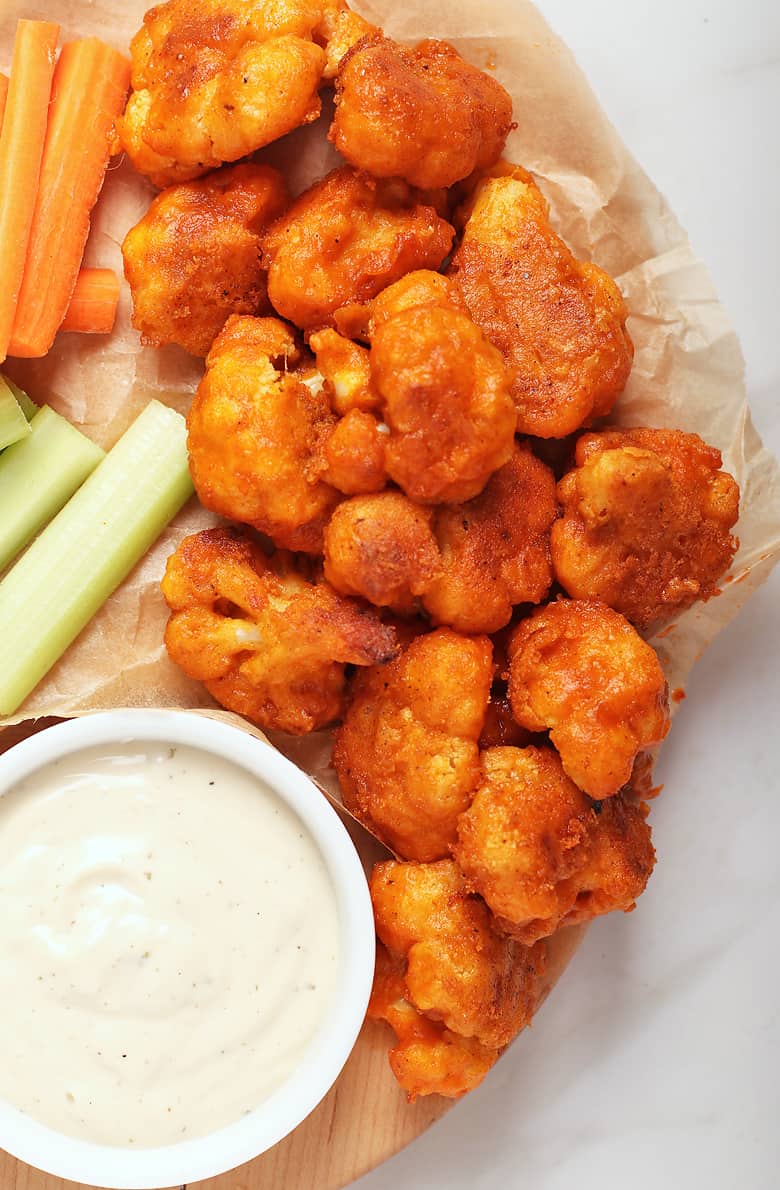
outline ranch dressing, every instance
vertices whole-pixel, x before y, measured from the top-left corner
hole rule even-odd
[[[339,962],[339,923],[334,890],[317,846],[300,819],[266,786],[237,765],[190,747],[140,742],[86,749],[47,765],[0,798],[0,1096],[41,1122],[67,1134],[103,1144],[142,1147],[174,1143],[216,1130],[257,1107],[294,1069],[330,1008]]]

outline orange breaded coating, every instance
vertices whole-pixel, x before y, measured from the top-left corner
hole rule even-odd
[[[538,1002],[545,955],[543,943],[529,949],[496,933],[485,902],[469,894],[456,864],[450,859],[431,864],[387,862],[376,865],[369,880],[378,937],[389,953],[391,962],[380,959],[370,1012],[399,1026],[400,1053],[391,1054],[391,1066],[409,1094],[444,1093],[459,1094],[477,1083],[491,1063],[488,1051],[497,1054],[530,1022]],[[406,1004],[439,1027],[429,1032],[404,1009]],[[463,1047],[455,1037],[479,1044]],[[406,962],[400,979],[398,963]]]
[[[389,475],[411,499],[424,503],[458,502],[471,499],[483,489],[491,474],[508,461],[513,449],[515,414],[501,357],[467,315],[438,297],[420,305],[409,305],[377,322],[372,312],[371,372],[383,402],[384,421],[390,429],[385,460]],[[408,283],[401,282],[402,294],[406,300]]]
[[[462,1037],[448,1029],[440,1022],[423,1015],[408,1001],[404,977],[405,963],[401,958],[392,958],[382,944],[378,943],[373,987],[367,1014],[369,1018],[386,1021],[396,1034],[397,1042],[388,1052],[389,1063],[395,1077],[411,1103],[420,1095],[438,1094],[450,1098],[458,1098],[478,1086],[502,1052],[483,1045],[475,1039]]]
[[[371,414],[355,408],[339,420],[325,439],[323,448],[326,467],[322,477],[341,492],[350,495],[378,492],[386,485],[386,437],[379,422]]]
[[[338,595],[325,583],[310,584],[296,570],[292,560],[281,554],[268,559],[257,544],[236,530],[217,528],[186,537],[168,561],[161,588],[172,613],[166,629],[165,642],[170,658],[191,677],[203,682],[213,697],[225,707],[243,715],[259,726],[302,735],[335,720],[343,710],[346,664],[364,666],[388,660],[397,651],[392,630],[381,624],[373,611]]]
[[[205,356],[230,314],[270,314],[265,273],[259,262],[260,232],[283,212],[288,198],[282,174],[268,166],[244,164],[220,170],[202,179],[173,186],[157,196],[140,222],[129,231],[122,246],[124,269],[133,296],[133,326],[141,332],[143,343],[154,346],[175,343],[194,355]]]
[[[378,181],[345,166],[330,173],[300,196],[281,219],[266,232],[262,240],[263,260],[268,270],[268,295],[277,312],[305,330],[317,329],[332,323],[334,312],[347,304],[365,302],[412,269],[438,268],[450,251],[454,230],[424,198],[401,180]]]
[[[374,411],[380,409],[381,399],[372,381],[369,351],[363,346],[340,334],[332,328],[324,328],[309,336],[309,346],[314,353],[317,368],[323,377],[333,410],[342,417],[353,411]]]
[[[401,312],[425,306],[435,306],[447,309],[455,308],[467,314],[466,308],[459,291],[453,281],[441,274],[427,269],[420,269],[407,274],[377,295],[372,301],[345,306],[335,312],[334,320],[341,335],[370,342],[375,331],[380,325]]]
[[[498,160],[512,125],[512,99],[506,90],[494,79],[463,59],[449,43],[431,39],[409,49],[377,32],[358,41],[341,60],[336,81],[336,111],[328,138],[350,163],[378,177],[401,177],[423,189],[445,188]]]
[[[546,747],[493,747],[482,754],[483,779],[469,808],[461,815],[458,825],[458,843],[452,851],[470,890],[481,894],[503,929],[527,945],[552,934],[558,927],[618,909],[629,911],[646,885],[655,860],[649,829],[640,807],[625,802],[620,794],[598,807],[566,776],[557,752]]]
[[[528,174],[518,167],[499,167],[498,176],[488,176],[479,183],[469,204],[461,243],[453,255],[449,271],[459,287],[472,318],[502,354],[511,375],[511,390],[517,410],[517,432],[544,438],[561,438],[609,412],[628,381],[634,350],[625,325],[628,311],[616,283],[595,265],[577,260],[550,226],[548,205]]]
[[[444,628],[413,639],[406,649],[389,665],[359,673],[354,682],[352,700],[341,726],[336,730],[333,760],[346,807],[377,836],[399,854],[411,859],[434,860],[447,855],[450,844],[455,841],[457,816],[465,809],[480,778],[478,740],[484,719],[492,676],[492,649],[487,637],[466,638]]]
[[[517,721],[532,732],[550,729],[550,739],[558,751],[565,771],[578,787],[597,800],[615,795],[628,782],[637,753],[664,739],[669,727],[668,690],[656,653],[623,617],[598,601],[561,600],[537,610],[514,630],[509,647],[509,697]]]
[[[424,592],[423,604],[436,624],[447,624],[464,633],[494,633],[509,622],[515,604],[540,602],[546,595],[552,582],[549,537],[550,527],[557,514],[554,475],[525,444],[516,445],[509,461],[492,475],[482,493],[467,503],[436,508],[433,528],[441,552],[442,570]]]
[[[288,327],[278,320],[235,316],[229,319],[207,357],[207,371],[197,391],[188,418],[188,446],[193,484],[204,506],[225,517],[250,525],[269,536],[279,547],[311,553],[322,552],[322,530],[340,495],[321,478],[324,468],[320,441],[336,422],[321,386],[306,384],[306,375],[293,370],[303,357]]]
[[[323,73],[323,80],[334,80],[342,58],[355,44],[367,35],[377,32],[377,28],[355,12],[351,10],[345,0],[319,0],[322,16],[317,31],[317,40],[323,44],[326,51],[326,63]]]
[[[552,530],[553,563],[558,581],[573,597],[601,599],[643,628],[716,593],[716,584],[730,564],[739,542],[730,532],[739,515],[739,489],[735,480],[721,468],[721,452],[705,444],[697,435],[675,430],[637,428],[582,435],[576,446],[576,467],[560,480],[558,493],[564,514]]]
[[[597,807],[598,824],[593,836],[587,861],[578,873],[577,882],[579,890],[573,906],[561,921],[561,926],[575,925],[612,911],[631,912],[647,884],[655,863],[655,852],[651,839],[651,831],[646,819],[646,807],[622,794],[603,802]]]
[[[342,594],[360,596],[377,605],[388,607],[401,614],[413,611],[416,598],[428,589],[439,568],[439,552],[431,528],[431,511],[414,503],[398,491],[386,491],[373,495],[358,496],[345,501],[336,508],[324,534],[324,573],[331,585]]]
[[[372,27],[350,12],[341,0],[185,0],[170,0],[147,11],[142,27],[131,42],[132,91],[118,131],[122,145],[136,168],[159,187],[195,178],[227,162],[235,161],[317,117],[321,108],[318,91],[323,74],[332,76],[344,52]]]

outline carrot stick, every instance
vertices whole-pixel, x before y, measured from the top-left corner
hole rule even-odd
[[[39,180],[59,27],[51,22],[20,20],[17,26],[7,99],[0,141],[0,293],[0,363],[6,358],[24,267]]]
[[[54,75],[51,107],[38,194],[23,279],[8,353],[16,356],[35,357],[46,355],[64,318],[73,294],[89,231],[91,213],[100,192],[111,152],[110,142],[116,117],[123,111],[129,83],[130,64],[120,53],[93,37],[64,45]]]
[[[79,272],[71,301],[60,330],[65,331],[95,334],[109,334],[114,327],[120,288],[120,280],[112,269],[84,268]]]
[[[7,97],[8,87],[8,79],[4,74],[0,73],[0,133],[2,129],[3,120]]]

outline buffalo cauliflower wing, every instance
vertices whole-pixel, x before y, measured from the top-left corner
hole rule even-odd
[[[329,136],[335,146],[351,164],[377,177],[400,177],[423,189],[446,188],[480,168],[492,165],[499,158],[512,123],[512,101],[508,93],[496,80],[464,60],[450,43],[434,40],[423,41],[413,49],[405,47],[377,32],[358,41],[341,60],[336,81],[336,109]]]
[[[361,315],[349,308],[338,312],[337,320],[355,317],[360,327],[355,337],[370,341],[379,327],[399,314],[424,307],[439,307],[446,310],[455,309],[467,313],[465,305],[455,284],[443,274],[426,269],[420,269],[408,273],[383,291],[371,302],[364,307]]]
[[[651,839],[651,831],[646,819],[647,807],[622,794],[596,805],[598,820],[586,861],[577,875],[578,892],[573,905],[561,920],[560,926],[572,926],[613,911],[631,912],[647,884],[655,863],[655,852]]]
[[[325,328],[310,335],[309,346],[314,353],[316,365],[332,408],[341,417],[324,441],[325,480],[344,494],[355,495],[380,491],[386,484],[385,448],[386,444],[386,429],[374,414],[379,410],[381,399],[372,381],[369,350],[363,346],[341,335],[331,328]]]
[[[397,651],[392,630],[382,625],[372,611],[338,595],[326,583],[309,583],[284,554],[268,559],[258,545],[237,531],[219,528],[186,537],[168,561],[161,588],[171,612],[164,641],[171,659],[191,677],[202,682],[217,701],[263,728],[303,734],[330,723],[342,713],[345,685],[345,664],[364,666],[387,661]]]
[[[428,589],[439,568],[439,552],[431,528],[431,511],[414,503],[398,491],[387,491],[372,495],[358,496],[344,502],[336,508],[324,534],[324,574],[334,588],[344,594],[360,596],[377,605],[387,607],[401,614],[413,611],[416,598]]]
[[[491,474],[508,461],[513,449],[515,415],[506,372],[499,353],[466,314],[440,296],[420,298],[422,305],[409,304],[409,280],[399,282],[404,305],[393,313],[391,289],[383,294],[379,306],[383,318],[372,312],[371,355],[372,377],[382,399],[384,420],[389,429],[386,451],[387,473],[411,499],[424,503],[458,502],[471,499],[483,489]]]
[[[535,457],[527,445],[516,445],[509,461],[492,475],[483,491],[469,502],[435,509],[433,529],[441,552],[441,571],[423,593],[423,604],[436,624],[446,624],[464,633],[493,633],[508,623],[514,606],[521,603],[539,603],[546,595],[552,580],[549,539],[550,527],[557,514],[554,474]]]
[[[399,1044],[390,1054],[391,1067],[409,1096],[434,1093],[457,1095],[476,1085],[503,1048],[530,1022],[538,1003],[545,958],[544,943],[528,948],[497,934],[484,901],[469,894],[456,864],[450,859],[430,864],[389,861],[375,865],[370,882],[377,934],[388,954],[380,956],[369,1014],[388,1020],[398,1034]]]
[[[450,251],[454,230],[420,194],[398,179],[379,181],[346,167],[338,168],[302,194],[264,236],[262,242],[263,259],[268,271],[268,293],[276,312],[307,331],[330,325],[337,310],[350,304],[367,302],[411,269],[438,268]]]
[[[550,739],[559,752],[565,772],[579,788],[598,800],[614,795],[628,782],[637,753],[661,741],[669,729],[667,685],[656,653],[621,615],[599,602],[561,599],[536,611],[516,627],[509,644],[509,694],[513,712],[520,725],[531,731],[550,730]]]
[[[500,1055],[500,1051],[483,1045],[477,1039],[463,1037],[446,1028],[444,1024],[420,1013],[408,999],[404,977],[405,961],[400,958],[393,958],[382,944],[378,943],[373,987],[368,1009],[368,1018],[385,1021],[396,1034],[396,1044],[389,1050],[388,1059],[393,1074],[411,1103],[420,1095],[438,1094],[450,1098],[458,1098],[478,1086]]]
[[[501,927],[527,945],[552,934],[557,928],[617,909],[629,911],[644,888],[652,870],[654,854],[642,809],[617,797],[597,806],[566,776],[557,752],[546,747],[493,747],[482,754],[483,777],[469,808],[460,817],[454,854],[470,890],[482,895]]]
[[[141,332],[143,342],[154,346],[175,343],[194,355],[205,356],[230,314],[270,314],[265,273],[260,264],[259,247],[261,230],[281,214],[288,200],[283,176],[271,167],[247,164],[221,169],[205,178],[173,186],[157,196],[140,222],[129,231],[122,246],[125,275],[131,287],[133,302],[133,326]]]
[[[131,42],[131,94],[123,117],[118,122],[119,140],[136,168],[160,187],[198,177],[224,163],[237,160],[317,117],[321,108],[318,91],[323,75],[335,73],[340,57],[372,27],[350,12],[342,0],[179,0],[170,0],[147,11],[141,28]]]
[[[479,183],[464,212],[466,219],[461,242],[453,256],[449,271],[459,287],[472,318],[502,354],[510,372],[519,432],[543,438],[561,438],[609,412],[628,381],[634,350],[626,329],[627,310],[616,283],[595,265],[577,260],[550,226],[548,205],[528,173],[518,167],[501,166]]]
[[[486,637],[467,638],[443,628],[414,639],[391,664],[360,672],[355,679],[351,703],[335,737],[333,759],[345,806],[377,836],[399,854],[415,860],[434,860],[445,856],[456,837],[457,816],[465,809],[480,778],[478,745],[492,680],[492,648]]]
[[[367,348],[340,334],[335,330],[327,327],[309,335],[309,346],[314,354],[317,368],[322,377],[334,411],[342,417],[354,411],[366,412],[379,410],[381,399],[373,383],[371,372],[370,355]]]
[[[339,419],[327,436],[323,445],[325,467],[323,478],[340,492],[351,495],[379,492],[386,484],[386,439],[381,423],[371,414],[355,408]]]
[[[323,527],[341,495],[323,480],[322,440],[336,422],[320,383],[306,383],[307,373],[294,371],[303,357],[288,327],[275,318],[230,317],[207,357],[207,371],[197,391],[188,418],[188,446],[193,483],[203,505],[222,516],[253,526],[283,548],[311,553],[321,553]]]
[[[576,446],[576,467],[563,477],[557,488],[564,515],[552,529],[553,563],[558,581],[574,597],[600,599],[644,628],[716,593],[716,584],[730,564],[738,543],[730,533],[739,513],[739,488],[732,476],[721,470],[721,452],[707,445],[696,435],[674,430],[637,428],[582,435]]]

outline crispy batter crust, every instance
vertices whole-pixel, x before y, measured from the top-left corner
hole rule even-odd
[[[443,41],[427,40],[410,50],[377,32],[360,40],[342,59],[336,81],[336,111],[329,135],[335,146],[353,165],[378,177],[401,177],[425,190],[448,186],[497,160],[512,124],[512,101],[506,90],[494,79],[460,57],[455,48]]]
[[[332,77],[344,52],[374,28],[347,8],[341,0],[170,0],[147,11],[141,28],[131,42],[132,91],[118,129],[121,143],[136,168],[160,187],[200,176],[224,163],[244,157],[295,128],[316,119],[321,107],[318,92],[322,77]]]
[[[326,393],[305,383],[306,371],[295,372],[296,365],[302,362],[302,354],[289,328],[277,320],[233,316],[209,352],[206,373],[198,389],[188,417],[188,446],[193,482],[202,504],[220,515],[247,524],[269,536],[279,547],[316,554],[321,552],[323,528],[341,495],[322,478],[325,467],[320,446],[335,424]]]
[[[629,911],[645,887],[655,861],[649,830],[641,807],[618,796],[597,807],[566,775],[556,751],[546,747],[496,747],[482,754],[483,779],[469,808],[460,817],[454,854],[470,889],[483,897],[502,927],[527,945],[552,934],[557,928],[614,910]]]
[[[463,214],[465,225],[461,242],[453,255],[449,271],[461,291],[472,318],[501,352],[509,370],[519,432],[545,438],[561,438],[609,412],[627,382],[634,350],[625,325],[628,311],[615,281],[593,264],[577,261],[550,225],[548,205],[528,173],[519,167],[502,166],[479,183]]]
[[[269,561],[257,544],[238,531],[218,528],[187,537],[169,559],[161,588],[172,613],[164,637],[169,656],[190,676],[205,683],[207,690],[224,706],[246,716],[259,726],[301,735],[331,722],[342,713],[345,687],[344,665],[366,666],[389,659],[396,652],[393,630],[381,625],[372,611],[340,596],[325,583],[308,583],[288,556],[279,553]]]
[[[450,844],[455,841],[457,817],[468,804],[481,775],[477,743],[484,720],[492,675],[492,649],[486,637],[467,638],[444,628],[414,639],[394,662],[359,673],[353,685],[353,697],[342,724],[336,731],[333,759],[345,806],[400,855],[413,859],[433,860],[447,855]]]
[[[387,862],[375,866],[370,883],[377,933],[387,952],[380,951],[369,1014],[388,1020],[399,1038],[390,1056],[392,1068],[411,1100],[417,1095],[435,1093],[458,1096],[478,1083],[506,1045],[529,1023],[538,1002],[545,955],[543,943],[529,949],[497,934],[483,900],[469,895],[455,863],[449,859],[430,864]]]
[[[509,649],[510,674],[509,694],[514,714],[520,724],[532,731],[550,730],[550,738],[560,754],[565,773],[582,789],[597,800],[615,795],[629,780],[636,754],[663,739],[669,728],[668,690],[657,655],[624,618],[600,602],[561,600],[539,609],[519,624],[511,639]]]
[[[414,503],[398,491],[387,491],[373,495],[359,496],[344,502],[336,509],[325,531],[325,576],[334,587],[344,594],[360,596],[379,606],[384,606],[402,614],[414,611],[416,597],[428,589],[439,568],[439,552],[431,528],[431,511]]]
[[[275,311],[305,330],[314,330],[332,324],[334,313],[347,304],[366,302],[412,269],[438,268],[449,252],[455,230],[420,193],[398,179],[380,181],[342,166],[300,195],[284,216],[267,231],[262,240],[263,261],[268,270],[268,292]]]
[[[494,632],[508,624],[515,604],[542,602],[552,582],[549,533],[557,512],[554,475],[532,452],[528,445],[516,445],[508,462],[492,475],[483,491],[469,502],[436,508],[433,527],[442,557],[441,572],[424,593],[423,603],[436,624],[448,624],[463,633]]]
[[[140,222],[128,232],[122,247],[125,274],[133,295],[133,324],[141,333],[143,342],[154,346],[175,343],[194,355],[205,356],[230,314],[270,314],[266,278],[259,256],[260,233],[283,212],[288,199],[282,174],[268,166],[244,164],[220,170],[203,179],[173,186],[157,196]]]
[[[739,514],[739,489],[734,479],[721,469],[721,453],[695,435],[673,430],[636,428],[583,435],[576,445],[576,466],[557,485],[564,516],[554,527],[552,538],[553,559],[557,580],[575,598],[600,598],[640,627],[648,626],[716,593],[716,584],[730,564],[739,542],[730,532]]]

